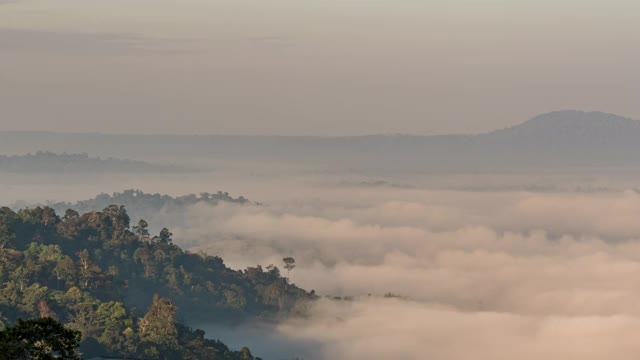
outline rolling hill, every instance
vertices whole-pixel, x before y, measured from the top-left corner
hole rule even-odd
[[[204,159],[242,161],[314,162],[352,164],[358,168],[385,171],[420,171],[424,172],[521,170],[584,167],[609,167],[640,168],[640,158],[636,155],[640,150],[640,122],[613,114],[569,110],[543,114],[513,127],[475,135],[449,135],[427,136],[405,135],[377,135],[345,137],[186,135],[122,135],[27,132],[0,133],[0,154],[43,148],[58,152],[89,152],[94,156],[117,157],[143,160],[169,158],[179,160]]]

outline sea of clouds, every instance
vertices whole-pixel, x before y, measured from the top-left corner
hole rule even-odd
[[[632,359],[638,354],[640,330],[640,196],[635,191],[594,193],[560,193],[434,191],[410,189],[315,188],[306,195],[300,193],[260,206],[197,206],[190,209],[187,224],[176,224],[174,231],[187,246],[222,256],[229,266],[240,268],[257,264],[280,264],[283,257],[292,256],[298,261],[290,279],[300,286],[323,295],[354,297],[351,301],[322,300],[315,305],[309,318],[290,320],[274,328],[285,340],[314,344],[312,353],[303,353],[306,359],[546,359]],[[402,298],[384,298],[390,292]]]
[[[130,187],[176,195],[201,191],[227,190],[261,203],[257,205],[199,205],[188,208],[183,215],[161,212],[149,223],[171,227],[176,242],[194,251],[202,250],[222,257],[231,268],[274,264],[282,267],[282,257],[294,256],[297,266],[291,273],[291,282],[322,295],[353,297],[349,301],[320,300],[310,310],[309,316],[269,325],[254,325],[232,329],[193,323],[234,346],[249,345],[255,353],[269,359],[395,359],[477,360],[516,359],[635,359],[640,351],[640,195],[635,191],[528,191],[490,188],[478,191],[417,186],[370,186],[371,182],[343,181],[330,178],[268,178],[244,176],[239,179],[212,176],[205,179],[144,179],[108,184],[115,191]],[[96,195],[94,190],[107,184],[94,183],[77,193],[78,184],[60,185],[57,192],[38,184],[14,183],[2,186],[27,192],[30,187],[37,188],[41,194],[54,193],[84,198]],[[4,196],[19,197],[20,193],[13,190]],[[400,297],[383,297],[390,292]]]

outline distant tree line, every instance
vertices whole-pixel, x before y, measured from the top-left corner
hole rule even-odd
[[[92,157],[85,153],[75,154],[70,154],[64,153],[60,154],[49,152],[39,151],[33,154],[17,155],[0,155],[0,171],[8,173],[38,174],[49,173],[47,174],[70,173],[102,173],[125,172],[129,173],[150,172],[159,172],[185,170],[180,167],[172,165],[158,165],[140,161],[123,159]]]
[[[218,191],[214,193],[203,192],[199,194],[191,194],[174,197],[157,193],[146,193],[140,190],[129,189],[122,192],[116,192],[112,194],[102,193],[91,199],[79,201],[75,203],[63,202],[50,202],[45,205],[52,208],[59,213],[63,213],[68,209],[72,209],[80,213],[99,211],[113,204],[118,204],[125,207],[133,221],[155,219],[159,213],[165,214],[169,217],[175,218],[175,222],[181,222],[185,219],[181,219],[188,207],[199,204],[214,206],[222,202],[226,203],[243,204],[256,204],[251,202],[243,196],[233,197],[228,192]],[[15,208],[22,208],[26,204],[16,204]]]

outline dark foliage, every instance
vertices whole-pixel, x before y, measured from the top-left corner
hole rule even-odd
[[[77,352],[82,334],[78,331],[67,329],[61,324],[51,318],[27,320],[28,321],[18,320],[15,325],[0,332],[0,357],[8,359],[23,359],[46,360],[60,359],[69,360],[79,360],[80,358]]]
[[[230,351],[219,342],[205,339],[203,331],[194,331],[177,323],[175,319],[207,321],[240,321],[247,318],[270,317],[296,312],[315,296],[288,283],[274,265],[265,270],[258,266],[241,271],[227,268],[220,257],[189,253],[174,245],[170,230],[164,229],[156,236],[150,235],[142,221],[132,229],[128,215],[123,206],[110,205],[102,211],[82,214],[72,210],[59,217],[52,208],[40,207],[15,212],[8,208],[0,208],[0,312],[10,322],[20,318],[50,317],[83,334],[82,348],[111,355],[142,355],[149,359],[241,359],[241,352]]]

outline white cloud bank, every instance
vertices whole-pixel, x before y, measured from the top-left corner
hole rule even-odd
[[[297,285],[325,294],[357,297],[351,302],[320,301],[307,319],[294,319],[265,334],[227,332],[219,328],[208,333],[232,344],[240,338],[258,354],[293,355],[300,355],[307,359],[432,359],[439,360],[554,359],[635,359],[640,352],[640,269],[640,196],[636,192],[566,193],[539,193],[508,191],[469,192],[358,186],[332,186],[330,181],[286,178],[255,181],[210,177],[197,180],[191,177],[177,183],[174,179],[129,180],[129,185],[148,191],[175,194],[212,190],[210,184],[267,204],[263,206],[197,206],[180,215],[161,213],[152,221],[170,226],[178,243],[221,256],[232,267],[279,264],[284,256],[293,256],[298,262],[290,277]],[[35,185],[16,183],[4,184],[7,196],[16,196]],[[406,296],[407,300],[380,298],[388,292]],[[97,184],[81,188],[93,197]],[[77,184],[59,189],[78,190]]]
[[[278,328],[280,335],[292,340],[321,342],[321,350],[306,359],[509,359],[635,359],[640,349],[640,258],[640,221],[640,196],[633,192],[609,194],[558,194],[426,192],[409,200],[403,198],[408,192],[395,190],[398,201],[391,192],[361,201],[357,196],[336,201],[328,192],[324,202],[286,201],[273,206],[251,207],[241,206],[197,207],[190,210],[189,223],[175,229],[178,238],[188,240],[211,253],[219,254],[232,266],[279,264],[283,256],[293,256],[299,265],[290,275],[296,284],[323,294],[357,296],[353,302],[320,301],[308,319],[291,320]],[[388,292],[406,296],[408,300],[379,298]]]
[[[472,359],[510,360],[514,359],[535,360],[548,359],[552,360],[569,359],[593,360],[600,359],[636,359],[640,346],[637,337],[640,322],[638,318],[624,315],[606,316],[527,316],[519,314],[499,312],[468,312],[436,306],[396,300],[365,300],[347,304],[337,304],[324,301],[317,306],[314,316],[309,319],[292,321],[280,327],[280,331],[289,338],[320,341],[326,344],[316,358],[321,359],[429,359],[463,360]]]

